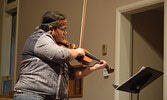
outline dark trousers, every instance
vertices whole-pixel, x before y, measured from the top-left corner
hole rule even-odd
[[[35,97],[31,96],[26,96],[21,95],[17,96],[14,96],[13,100],[46,100],[40,97],[37,97],[33,96]]]
[[[46,99],[44,98],[32,96],[18,95],[20,96],[14,96],[13,100],[57,100],[57,99],[53,99],[53,98],[46,97]],[[59,99],[60,100],[70,100],[68,99]]]

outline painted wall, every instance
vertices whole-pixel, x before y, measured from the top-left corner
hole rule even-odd
[[[134,3],[142,0],[88,0],[87,10],[86,17],[84,41],[84,48],[88,50],[99,59],[103,59],[107,61],[109,66],[114,66],[115,56],[114,58],[115,48],[115,23],[116,19],[115,17],[116,12],[115,11],[117,7],[119,7],[133,3]],[[81,20],[82,6],[83,0],[42,0],[19,0],[19,4],[18,15],[19,18],[18,23],[19,21],[18,30],[18,49],[17,54],[18,52],[17,59],[17,71],[18,73],[20,62],[22,49],[25,41],[30,34],[34,31],[35,31],[35,27],[40,24],[40,21],[42,14],[48,10],[58,10],[64,13],[68,18],[68,23],[69,21],[67,40],[78,45],[79,39],[80,28]],[[102,70],[95,72],[85,78],[84,79],[84,89],[83,98],[74,98],[70,100],[113,100],[114,98],[114,90],[112,86],[114,82],[114,73],[108,78],[110,79],[103,79],[102,73],[103,74]],[[2,5],[4,0],[0,0],[0,39],[1,41],[2,35]],[[106,44],[108,48],[107,52],[108,51],[106,56],[102,55],[102,44]],[[2,43],[0,40],[0,49],[1,47],[2,49]],[[161,58],[157,60],[161,62]],[[1,64],[3,62],[0,62],[0,66]],[[2,56],[1,54],[0,52],[0,56]],[[0,69],[0,73],[1,75],[1,71]]]
[[[114,66],[115,40],[115,34],[116,8],[119,7],[142,0],[88,0],[86,16],[85,30],[84,41],[84,48],[88,50],[99,59],[103,59],[107,61],[109,66]],[[39,25],[40,24],[41,16],[48,10],[58,10],[64,13],[68,18],[69,23],[68,30],[67,40],[73,43],[74,43],[78,44],[79,40],[80,28],[81,21],[82,7],[83,0],[49,0],[45,1],[37,0],[20,0],[19,3],[19,10],[18,17],[19,15],[18,34],[18,45],[17,66],[21,65],[20,64],[21,54],[24,43],[29,35],[34,31],[35,31],[35,27]],[[111,84],[114,84],[114,73],[110,75],[111,76],[107,79],[103,79],[103,71],[99,70],[84,78],[84,87],[83,98],[73,98],[69,100],[113,100],[114,98],[114,89]],[[102,55],[102,44],[106,44],[108,48],[107,52],[108,51],[106,56]],[[19,68],[18,66],[17,71]]]

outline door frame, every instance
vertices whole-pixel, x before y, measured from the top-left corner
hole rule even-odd
[[[116,9],[116,32],[115,51],[115,84],[118,85],[119,85],[127,80],[131,75],[132,58],[131,51],[132,53],[131,47],[132,49],[132,33],[131,35],[132,27],[130,21],[130,15],[141,12],[158,7],[160,3],[164,4],[164,22],[164,27],[167,27],[167,13],[166,14],[167,10],[167,0],[145,0],[141,1],[124,6]],[[164,66],[167,66],[167,29],[164,28],[164,44],[163,67],[164,72],[163,85],[163,100],[167,100],[167,95],[164,94],[167,93],[167,80],[164,79],[167,78],[167,67]],[[131,100],[131,94],[115,90],[115,99],[113,100]]]

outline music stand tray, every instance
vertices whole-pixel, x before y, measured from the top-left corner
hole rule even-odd
[[[113,85],[113,86],[116,90],[125,91],[123,92],[137,93],[139,94],[141,90],[154,81],[159,77],[164,74],[162,73],[164,72],[161,72],[152,68],[148,67],[144,67],[144,65],[138,72],[131,77],[125,82],[121,85],[120,86],[116,85]]]

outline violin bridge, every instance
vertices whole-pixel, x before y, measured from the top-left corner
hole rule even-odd
[[[75,49],[76,48],[75,44],[71,44],[72,49]]]

